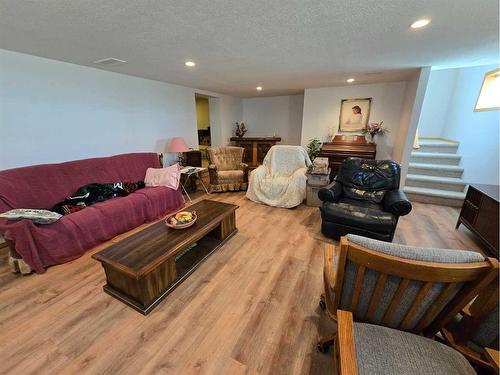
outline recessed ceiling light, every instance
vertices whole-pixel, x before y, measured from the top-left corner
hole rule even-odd
[[[263,88],[261,86],[257,86],[256,89],[258,91],[262,91]]]
[[[354,78],[350,78],[346,80],[348,81],[346,82],[351,83],[355,81],[355,79]]]
[[[430,22],[430,20],[428,19],[421,19],[416,21],[410,25],[411,28],[416,29],[421,28],[427,26]]]
[[[189,67],[193,67],[197,64],[195,62],[191,61],[186,61],[185,64],[185,66]]]

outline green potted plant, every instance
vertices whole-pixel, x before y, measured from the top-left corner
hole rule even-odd
[[[311,140],[310,141],[307,146],[307,151],[309,156],[312,162],[319,154],[321,149],[322,143],[321,141],[316,138],[315,138]]]

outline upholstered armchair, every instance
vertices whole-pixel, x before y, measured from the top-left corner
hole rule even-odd
[[[209,147],[207,150],[210,164],[208,168],[209,172],[210,183],[209,188],[210,192],[220,192],[246,190],[247,188],[248,176],[248,165],[243,163],[244,149],[240,147]]]
[[[326,244],[324,262],[324,294],[321,298],[320,305],[332,320],[337,320],[337,310],[352,311],[355,321],[379,325],[420,334],[431,338],[451,321],[474,297],[497,277],[498,269],[498,261],[493,258],[486,258],[480,253],[471,251],[427,248],[389,243],[355,235],[348,235],[340,239],[340,245]],[[335,335],[321,338],[318,347],[320,351],[326,352],[335,339]]]
[[[435,340],[412,333],[370,324],[355,322],[351,312],[339,310],[337,314],[338,337],[335,347],[335,360],[336,371],[331,373],[343,375],[477,375],[470,363],[457,351]]]
[[[307,177],[306,176],[307,168],[311,163],[310,159],[304,148],[300,146],[280,145],[276,145],[271,147],[264,159],[263,164],[253,171],[250,176],[249,187],[245,197],[253,201],[275,207],[290,208],[300,205],[305,198]]]
[[[321,208],[322,223],[321,230],[324,235],[338,240],[342,236],[350,233],[390,242],[393,238],[399,217],[410,213],[412,206],[410,202],[399,188],[400,178],[400,166],[396,162],[388,160],[367,160],[355,158],[348,158],[343,161],[333,183],[319,190],[318,197],[324,202]]]

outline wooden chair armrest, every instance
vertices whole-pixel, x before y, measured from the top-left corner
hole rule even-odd
[[[492,366],[496,368],[496,372],[498,373],[500,368],[500,352],[497,350],[490,348],[485,348],[484,351],[483,355]]]
[[[338,321],[337,328],[336,355],[338,370],[339,375],[358,375],[356,352],[355,346],[353,317],[351,312],[341,310],[337,310],[337,317]]]
[[[324,248],[324,270],[325,280],[328,284],[327,285],[333,290],[335,283],[336,276],[337,270],[336,271],[335,252],[335,246],[332,244],[327,244]]]

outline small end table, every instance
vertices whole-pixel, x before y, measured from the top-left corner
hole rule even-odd
[[[207,168],[199,167],[193,167],[187,166],[181,169],[181,175],[180,184],[183,191],[191,203],[193,201],[187,191],[185,186],[191,176],[193,176],[198,180],[199,180],[202,186],[207,194],[210,194],[199,174],[201,172],[207,171]]]

